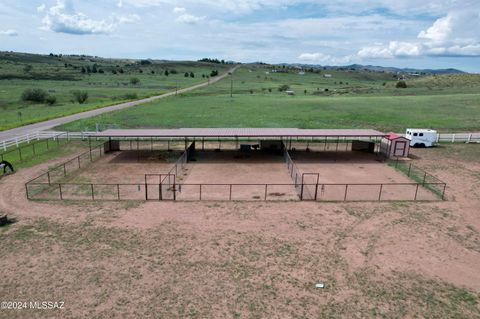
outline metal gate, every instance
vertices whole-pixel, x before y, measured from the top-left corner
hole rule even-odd
[[[145,174],[145,200],[176,200],[176,178],[175,174]]]
[[[319,177],[319,173],[303,173],[302,175],[300,196],[301,200],[310,200],[315,201],[317,198],[318,187]]]

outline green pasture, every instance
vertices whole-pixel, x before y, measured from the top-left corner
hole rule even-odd
[[[110,105],[126,101],[160,94],[180,88],[207,81],[202,75],[209,75],[211,71],[217,69],[221,74],[230,66],[218,64],[193,62],[176,62],[150,61],[150,64],[142,64],[137,60],[115,60],[78,56],[72,57],[68,56],[56,57],[0,52],[0,121],[0,130],[2,130]],[[57,98],[57,102],[53,105],[41,104],[21,101],[22,92],[28,88],[41,88]],[[73,100],[72,90],[88,91],[88,101],[82,105]],[[95,64],[96,73],[82,73],[81,69],[88,67],[92,69]],[[185,72],[194,72],[194,77],[185,77]],[[130,83],[132,78],[138,78],[139,84]],[[168,76],[164,75],[166,70],[170,71]],[[172,69],[178,73],[172,74]]]
[[[408,89],[399,89],[394,86],[397,82],[390,73],[321,70],[317,73],[307,72],[303,74],[292,70],[288,73],[272,73],[272,67],[261,65],[244,65],[229,77],[210,86],[163,100],[70,123],[59,127],[65,130],[93,130],[96,124],[112,124],[122,128],[156,127],[174,128],[179,127],[288,127],[311,128],[374,128],[384,131],[403,132],[406,127],[424,127],[433,128],[443,131],[461,131],[478,130],[480,126],[480,75],[464,75],[465,79],[461,83],[462,75],[435,76],[415,78],[407,81]],[[287,85],[296,95],[290,96],[278,89],[283,85]],[[332,74],[331,78],[324,77],[325,74]]]

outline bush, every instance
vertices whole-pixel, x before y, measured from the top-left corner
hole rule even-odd
[[[196,77],[195,76],[193,72],[190,72],[189,76],[192,78]]]
[[[184,77],[189,77],[189,72],[185,72]]]
[[[213,77],[218,75],[218,70],[213,70],[212,72],[211,70],[210,76]]]
[[[290,87],[288,86],[290,85],[285,84],[281,85],[278,89],[278,91],[283,92],[289,90]]]
[[[23,92],[21,96],[21,100],[24,101],[28,101],[36,103],[41,103],[45,102],[46,98],[48,97],[48,93],[44,90],[39,88],[31,89],[32,88],[28,88],[23,91]]]
[[[140,83],[140,79],[136,78],[137,77],[133,77],[130,79],[130,83],[133,85],[136,85]]]
[[[72,94],[74,98],[74,101],[79,102],[77,103],[82,104],[86,102],[88,98],[88,93],[87,91],[83,91],[75,90],[77,91],[72,91]]]
[[[56,103],[57,99],[55,96],[51,95],[50,95],[46,97],[45,102],[46,104],[50,105],[54,105]]]
[[[138,97],[136,93],[127,93],[124,95],[124,99],[137,99]]]
[[[396,85],[396,88],[407,88],[407,85],[405,81],[401,80],[402,81],[398,81]]]

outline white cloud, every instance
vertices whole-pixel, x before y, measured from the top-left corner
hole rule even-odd
[[[7,29],[9,30],[0,31],[0,35],[10,36],[14,37],[12,36],[18,36],[18,32],[16,30],[12,29]]]
[[[176,7],[173,9],[173,13],[177,14],[178,16],[176,20],[177,21],[181,23],[190,24],[196,24],[201,21],[202,21],[207,17],[203,16],[197,16],[187,13],[186,9],[182,7]]]
[[[338,57],[334,57],[330,55],[321,53],[320,52],[317,52],[313,53],[303,53],[298,56],[299,60],[311,63],[324,63],[343,64],[351,62],[352,58],[352,57],[348,56]]]
[[[449,13],[444,17],[438,19],[428,28],[419,32],[416,40],[403,42],[397,41],[390,41],[387,47],[380,45],[365,47],[358,51],[358,56],[364,58],[385,58],[427,56],[480,56],[480,33],[477,32],[480,28],[480,10],[466,10]]]
[[[437,42],[443,42],[447,40],[451,34],[452,30],[452,16],[446,16],[435,21],[433,25],[429,28],[420,32],[418,38],[432,41]]]
[[[37,11],[40,12],[44,12],[45,10],[46,6],[43,2],[41,5],[37,7]]]
[[[103,34],[113,32],[120,24],[137,21],[139,17],[135,15],[121,16],[111,15],[108,19],[96,20],[90,18],[83,13],[79,13],[74,10],[73,3],[69,0],[57,0],[57,4],[48,9],[46,16],[42,20],[45,29],[51,30],[55,32],[81,35],[84,34]]]
[[[186,9],[182,7],[176,7],[173,9],[173,13],[178,14],[182,14],[186,12]]]
[[[177,19],[177,21],[182,23],[189,24],[195,24],[199,22],[204,20],[207,17],[203,16],[200,17],[188,14],[181,14]]]
[[[123,6],[123,0],[118,0],[117,5],[117,7],[122,8]]]

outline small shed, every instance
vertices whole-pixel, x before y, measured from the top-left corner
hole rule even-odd
[[[410,141],[405,137],[395,133],[391,132],[386,134],[381,143],[381,153],[384,154],[387,158],[392,157],[408,157],[410,145],[409,144]]]

